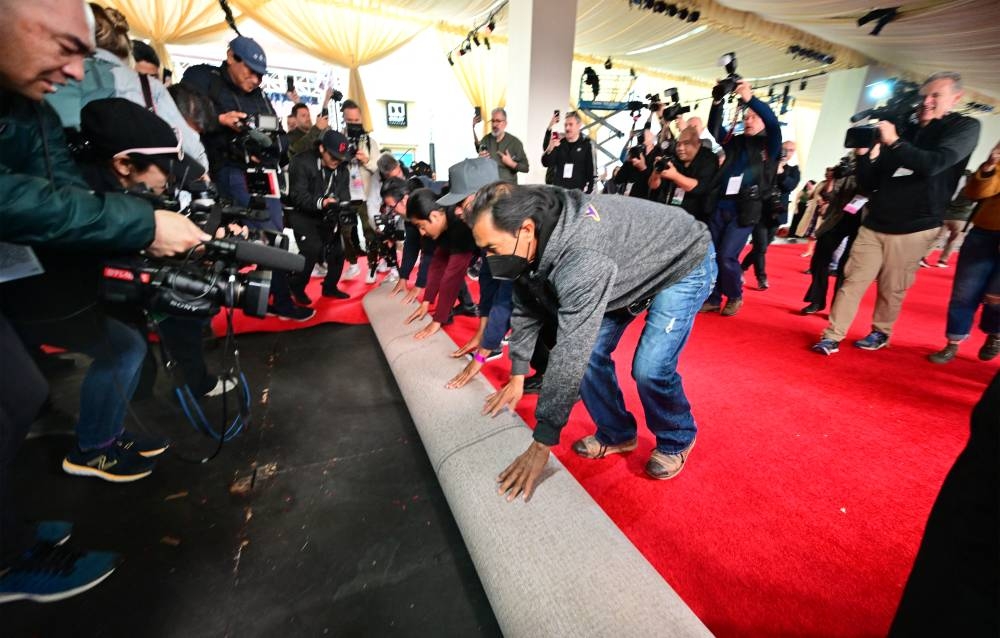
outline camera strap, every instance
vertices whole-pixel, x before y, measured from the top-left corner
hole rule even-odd
[[[142,73],[138,73],[144,101],[147,110],[153,113],[157,113],[152,95],[149,76]]]

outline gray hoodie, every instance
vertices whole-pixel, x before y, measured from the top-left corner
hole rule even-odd
[[[566,204],[551,220],[539,223],[539,251],[536,271],[520,278],[516,287],[510,348],[513,374],[526,374],[543,318],[554,316],[558,324],[556,341],[537,405],[534,439],[548,445],[555,445],[579,393],[579,388],[605,314],[648,298],[683,279],[705,258],[711,240],[706,226],[678,207],[616,195],[590,195],[560,189]]]

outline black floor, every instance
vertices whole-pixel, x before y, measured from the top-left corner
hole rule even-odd
[[[45,605],[21,602],[0,606],[0,633],[4,636],[237,636],[498,636],[501,632],[371,327],[328,325],[301,331],[239,338],[242,365],[253,390],[253,425],[206,465],[186,462],[180,457],[203,458],[214,450],[214,442],[188,427],[160,378],[154,398],[137,403],[136,410],[147,431],[168,433],[176,442],[149,478],[124,486],[63,474],[59,462],[73,439],[58,432],[72,426],[80,370],[53,381],[54,409],[34,429],[48,434],[27,440],[18,458],[17,479],[25,488],[22,509],[27,518],[73,520],[75,527],[72,543],[79,548],[113,550],[125,555],[125,563],[102,585],[73,599]]]

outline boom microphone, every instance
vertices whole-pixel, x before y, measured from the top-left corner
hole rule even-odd
[[[245,241],[213,240],[205,243],[207,251],[225,255],[233,255],[238,262],[246,264],[256,264],[266,269],[285,271],[297,273],[303,271],[305,264],[304,256],[254,242]]]

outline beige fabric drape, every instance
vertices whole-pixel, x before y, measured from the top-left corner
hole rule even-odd
[[[183,45],[211,42],[226,37],[227,31],[231,33],[219,5],[218,0],[177,0],[169,2],[142,0],[99,0],[98,4],[116,9],[122,13],[128,21],[132,37],[147,39],[160,58],[162,68],[172,68],[172,62],[166,44]],[[242,18],[234,8],[234,15],[238,23]]]
[[[360,71],[361,66],[375,62],[395,51],[433,23],[435,3],[426,1],[393,3],[393,9],[372,1],[339,2],[332,0],[232,0],[232,4],[272,33],[301,50],[324,61],[349,69],[348,97],[359,103],[365,127],[370,130],[372,122]]]
[[[491,130],[490,113],[492,109],[505,107],[506,103],[506,96],[508,85],[508,45],[493,41],[489,51],[484,46],[474,47],[466,55],[460,56],[456,52],[450,57],[454,63],[452,69],[459,84],[472,106],[482,107],[484,134]],[[454,35],[446,30],[439,30],[443,50],[454,45],[455,39]]]

